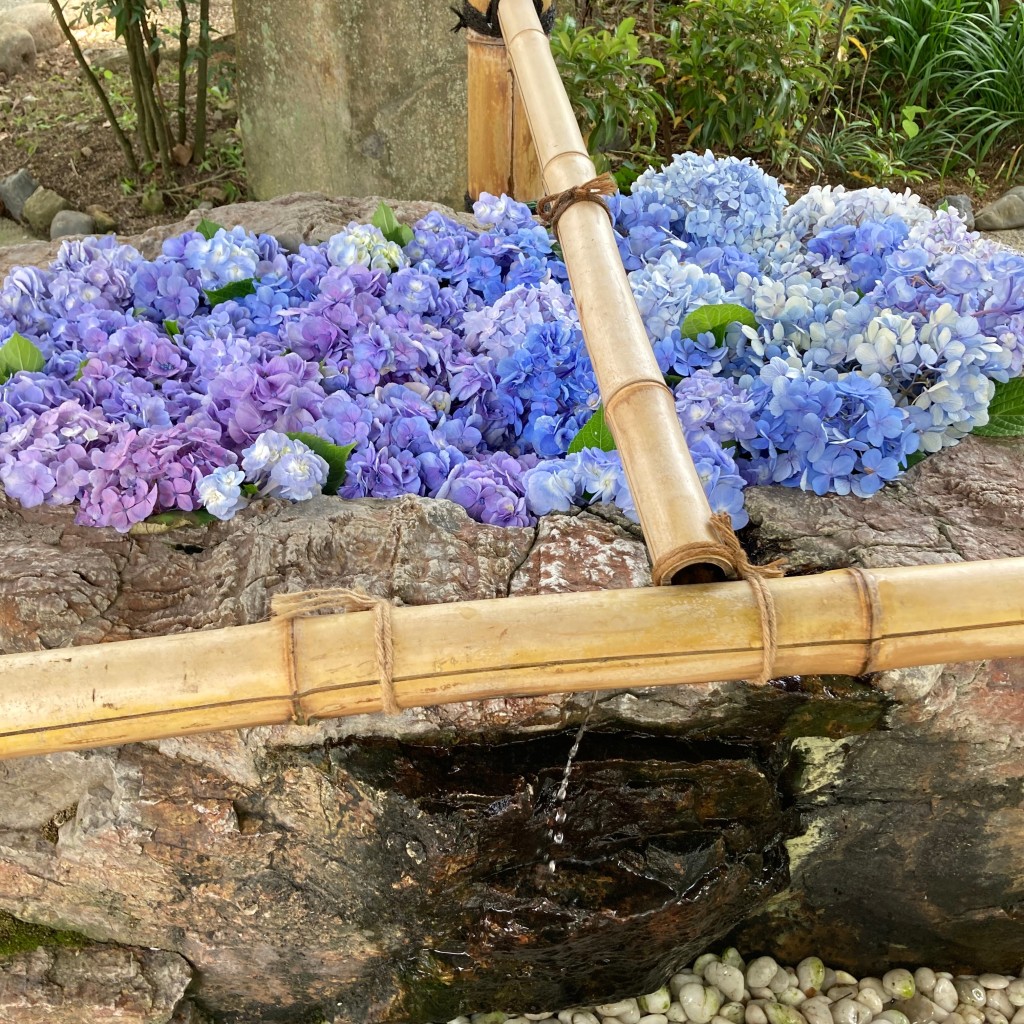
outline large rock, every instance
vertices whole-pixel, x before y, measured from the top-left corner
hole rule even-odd
[[[31,34],[26,30],[16,25],[7,25],[0,22],[0,73],[9,79],[34,67],[36,58],[36,48]]]
[[[1018,230],[1024,228],[1024,186],[1015,186],[979,212],[975,219],[975,225],[979,230],[992,231]]]
[[[0,959],[0,1019],[11,1024],[119,1024],[167,1024],[180,1005],[193,972],[181,956],[160,951],[96,945],[76,950],[41,948]]]
[[[305,189],[352,195],[381,191],[398,198],[435,200],[461,208],[466,189],[467,116],[465,39],[451,31],[455,19],[446,5],[428,0],[350,0],[342,4],[321,0],[306,3],[299,18],[291,6],[271,0],[239,0],[235,5],[241,128],[249,187],[261,199]]]
[[[23,208],[23,215],[24,219],[31,229],[42,235],[48,234],[53,220],[60,211],[69,210],[71,206],[69,201],[51,189],[40,187],[25,201]]]
[[[4,11],[0,11],[0,31],[6,26],[25,30],[31,35],[37,53],[59,46],[66,40],[54,16],[50,3],[38,2],[21,4]]]
[[[22,168],[0,181],[0,201],[9,215],[15,220],[21,219],[25,202],[39,188],[28,169]]]

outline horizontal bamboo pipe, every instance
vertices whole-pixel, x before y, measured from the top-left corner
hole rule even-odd
[[[0,657],[0,759],[210,731],[379,712],[382,706],[372,613],[350,613],[286,619],[239,627]],[[747,583],[721,583],[683,587],[591,592],[397,608],[392,611],[395,695],[401,708],[480,699],[692,683],[755,676],[761,670],[761,627],[756,601]],[[1024,557],[975,563],[875,570],[858,569],[767,581],[778,615],[777,675],[832,673],[858,675],[877,670],[981,658],[1024,655]]]
[[[558,222],[558,233],[582,327],[604,404],[606,421],[615,438],[651,556],[655,584],[722,578],[734,571],[726,551],[718,544],[710,526],[711,512],[676,415],[673,398],[665,384],[625,274],[606,212],[591,202],[579,202],[567,209]],[[500,0],[498,15],[517,86],[525,108],[547,191],[554,194],[585,183],[596,175],[552,56],[549,43],[540,23],[532,0]]]

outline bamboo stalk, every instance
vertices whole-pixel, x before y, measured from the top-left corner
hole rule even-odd
[[[209,731],[378,712],[382,707],[372,614],[354,613],[272,621],[248,626],[0,657],[0,759]],[[401,708],[480,699],[692,683],[755,676],[761,668],[761,626],[755,599],[746,583],[718,583],[679,588],[592,592],[397,608],[392,611],[395,695]],[[778,616],[777,674],[841,673],[855,675],[885,669],[981,658],[1024,655],[1024,557],[975,563],[875,570],[840,570],[813,576],[768,581]]]
[[[558,223],[559,236],[584,335],[605,407],[605,417],[619,450],[651,556],[655,584],[716,579],[733,571],[727,554],[716,541],[710,526],[711,511],[682,434],[671,395],[659,369],[616,248],[614,234],[606,213],[590,202],[580,202],[567,209]],[[547,190],[554,194],[594,179],[595,172],[531,0],[501,0],[498,13],[510,60],[528,118]]]

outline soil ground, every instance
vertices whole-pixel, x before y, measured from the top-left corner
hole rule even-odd
[[[159,173],[132,174],[98,102],[67,43],[38,54],[35,69],[0,85],[0,179],[23,167],[28,169],[38,184],[56,190],[80,210],[97,203],[117,221],[119,232],[129,234],[176,219],[206,199],[216,205],[246,197],[240,141],[236,131],[233,48],[234,23],[231,0],[211,0],[211,34],[214,50],[209,69],[207,161],[175,169],[173,180],[161,180]],[[133,127],[130,79],[125,66],[117,61],[121,49],[110,22],[87,25],[79,21],[73,32],[94,68],[111,65],[98,73],[123,127]],[[176,5],[168,4],[160,13],[162,42],[177,47]],[[175,91],[176,56],[163,62],[164,91],[168,101]],[[147,193],[162,195],[165,207],[148,213],[142,206]],[[194,111],[194,68],[190,78],[189,111]],[[0,8],[15,5],[9,0],[0,0]],[[196,42],[197,27],[193,23],[192,42]]]

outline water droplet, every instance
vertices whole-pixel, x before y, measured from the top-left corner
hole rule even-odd
[[[564,840],[564,834],[561,832],[555,832],[553,835],[553,840],[555,844],[562,844]]]

